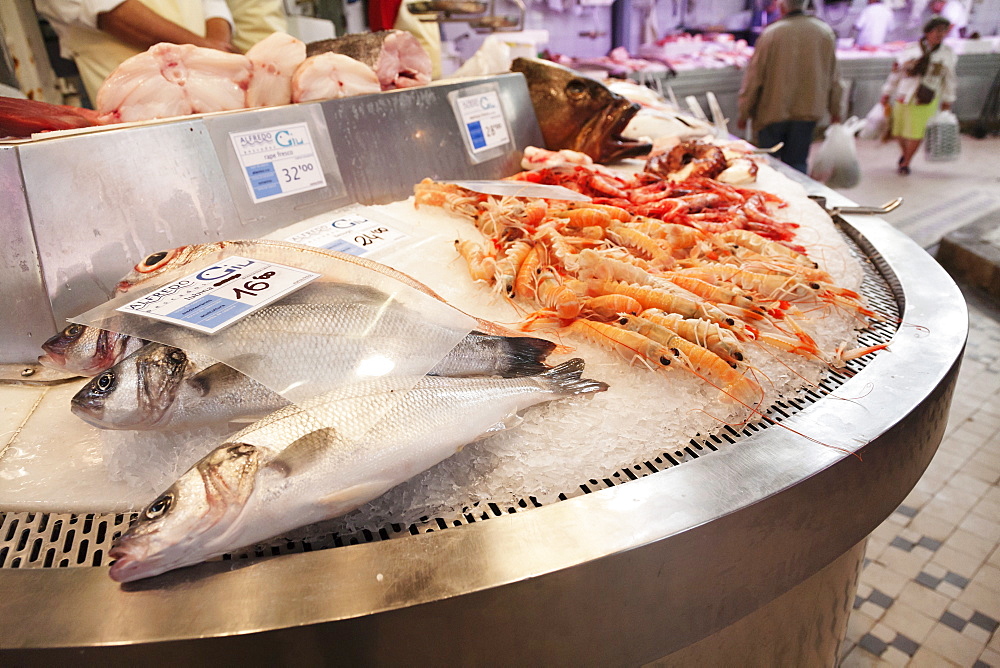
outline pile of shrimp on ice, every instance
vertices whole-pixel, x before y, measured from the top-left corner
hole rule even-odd
[[[743,186],[754,180],[758,167],[747,152],[691,140],[649,160],[641,171],[625,177],[593,163],[579,154],[528,149],[516,180],[564,186],[592,198],[588,202],[516,197],[496,197],[426,179],[415,187],[415,206],[437,206],[473,222],[482,237],[455,241],[457,252],[466,260],[472,279],[488,284],[523,313],[522,329],[550,329],[618,351],[656,371],[692,375],[718,389],[720,400],[758,413],[767,393],[768,377],[753,364],[753,359],[807,359],[820,366],[842,367],[846,361],[874,351],[875,347],[849,349],[854,339],[830,341],[823,323],[832,315],[850,320],[854,329],[864,329],[875,315],[856,291],[842,287],[810,257],[796,239],[798,224],[780,213],[788,204],[775,194]]]

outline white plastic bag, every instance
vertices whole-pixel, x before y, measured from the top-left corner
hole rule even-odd
[[[857,185],[860,181],[860,166],[857,156],[854,135],[865,121],[852,117],[842,124],[832,124],[826,129],[824,142],[811,156],[809,172],[810,177],[831,187],[848,188]]]
[[[958,118],[950,111],[940,111],[927,122],[925,137],[925,157],[928,161],[940,162],[957,160],[960,155],[961,145]]]
[[[888,136],[891,126],[891,119],[889,109],[878,101],[865,117],[863,126],[858,134],[858,138],[864,140],[884,140]]]

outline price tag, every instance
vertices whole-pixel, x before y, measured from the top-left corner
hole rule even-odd
[[[511,142],[499,97],[496,91],[492,90],[457,98],[456,105],[463,126],[467,134],[472,152],[477,153],[491,149],[498,148]]]
[[[143,316],[179,325],[209,334],[213,334],[272,302],[299,289],[320,276],[320,274],[278,264],[233,256],[157,289],[116,309],[122,312]]]
[[[333,219],[288,237],[287,241],[333,250],[357,256],[367,255],[393,245],[410,236],[383,222],[372,220],[359,213],[345,213]]]
[[[303,122],[251,131],[229,133],[254,203],[262,202],[293,194],[321,188],[327,185],[307,123]]]

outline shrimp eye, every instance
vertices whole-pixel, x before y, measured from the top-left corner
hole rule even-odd
[[[66,327],[63,331],[63,336],[74,338],[78,337],[83,331],[83,327],[84,326],[74,323]]]
[[[664,357],[661,356],[660,360],[659,360],[661,364],[665,366],[669,366],[671,362],[672,361],[668,358]]]
[[[743,353],[737,352],[732,356],[738,361],[743,361],[744,358],[742,354]]]
[[[629,324],[628,323],[628,318],[626,317],[622,317],[619,319],[619,323],[623,325]]]
[[[675,357],[680,357],[680,351],[676,348],[671,348],[670,350]]]
[[[154,520],[165,514],[171,506],[173,501],[173,495],[169,493],[163,495],[150,504],[144,514],[147,519]]]
[[[162,251],[151,254],[144,259],[143,264],[147,267],[153,267],[164,259],[167,255],[167,251]]]
[[[809,284],[810,289],[818,290],[822,287],[817,283],[814,282]]]
[[[101,393],[107,393],[114,389],[116,382],[116,377],[114,373],[110,371],[107,371],[97,377],[95,384],[97,391]]]
[[[735,326],[735,320],[731,318],[726,318],[725,323],[730,326]]]

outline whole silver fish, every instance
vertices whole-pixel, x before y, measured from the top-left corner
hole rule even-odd
[[[286,405],[289,401],[264,385],[213,358],[157,343],[150,343],[88,382],[71,400],[71,411],[86,422],[100,428],[138,430],[187,428],[263,416]],[[492,375],[507,377],[537,374],[547,369],[543,361],[555,346],[551,342],[528,337],[502,337],[473,332],[468,335],[431,369],[429,374],[459,377]]]
[[[224,251],[246,256],[267,258],[295,266],[297,256],[313,261],[320,259],[334,265],[341,263],[361,267],[394,279],[407,286],[443,301],[433,290],[403,273],[376,262],[328,250],[288,242],[264,240],[228,241],[183,246],[170,250],[151,253],[138,263],[116,286],[115,294],[122,294],[145,287],[168,271],[179,271],[193,262],[218,255]],[[42,344],[43,354],[37,359],[40,363],[51,368],[87,376],[93,376],[107,369],[144,345],[145,340],[78,324],[72,324]],[[494,323],[477,318],[477,329],[488,334],[503,336],[515,336],[520,334]],[[283,299],[283,303],[290,303],[299,299],[296,293]]]
[[[97,376],[84,386],[71,400],[71,411],[86,422],[100,428],[141,430],[190,428],[211,424],[224,424],[231,420],[264,416],[288,404],[283,397],[260,383],[213,358],[152,342]]]
[[[413,378],[382,378],[337,389],[300,406],[288,406],[230,437],[177,480],[166,492],[148,506],[108,553],[114,560],[109,575],[119,583],[149,577],[271,538],[292,529],[346,513],[446,458],[489,431],[506,428],[505,421],[532,405],[566,396],[604,391],[608,385],[581,377],[584,361],[576,358],[536,376],[509,379],[429,377]]]

